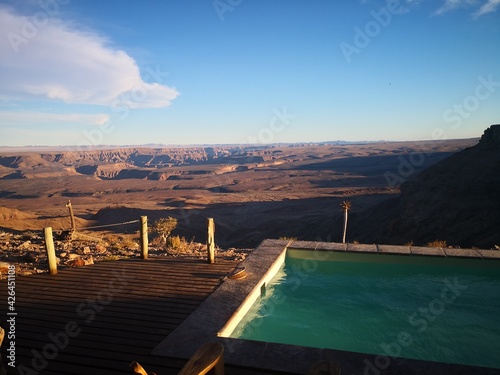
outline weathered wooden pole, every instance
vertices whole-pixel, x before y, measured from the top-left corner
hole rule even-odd
[[[208,264],[209,262],[211,264],[215,262],[215,242],[214,238],[215,232],[215,226],[214,219],[212,218],[208,218],[207,221],[207,254]]]
[[[76,225],[75,221],[74,214],[71,202],[69,199],[66,207],[68,207],[71,221],[71,227],[72,232],[75,232],[76,230]]]
[[[341,204],[341,206],[344,211],[344,222],[343,239],[343,243],[346,243],[346,236],[347,226],[348,216],[348,212],[351,208],[351,202],[349,201],[343,201]]]
[[[57,274],[57,262],[54,245],[53,240],[52,232],[52,228],[51,227],[48,227],[44,228],[44,234],[46,251],[48,260],[49,272],[52,275]]]
[[[147,259],[148,257],[148,233],[147,220],[147,216],[141,216],[141,226],[140,233],[141,253],[141,258],[143,259]]]

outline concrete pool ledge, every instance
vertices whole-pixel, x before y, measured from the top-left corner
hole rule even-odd
[[[247,351],[252,348],[258,352],[262,351],[267,343],[251,342],[247,340],[231,339],[219,336],[219,332],[226,327],[226,331],[231,328],[226,325],[233,323],[237,324],[238,315],[246,313],[244,304],[248,309],[260,294],[256,294],[263,283],[262,278],[267,275],[268,279],[272,278],[279,268],[284,260],[284,255],[290,241],[274,240],[266,240],[241,264],[247,275],[246,279],[233,280],[226,278],[216,291],[209,296],[190,316],[153,350],[152,354],[172,357],[189,358],[199,346],[206,342],[222,342],[225,346],[225,362],[239,364],[256,359]],[[274,263],[277,266],[270,271]]]
[[[152,351],[154,355],[187,359],[195,352],[198,347],[207,342],[221,342],[225,348],[224,361],[229,364],[276,371],[300,374],[306,374],[311,365],[320,360],[329,360],[338,363],[342,368],[342,374],[364,374],[368,375],[391,374],[485,374],[498,374],[498,369],[398,358],[336,350],[315,348],[239,339],[227,337],[248,309],[260,295],[261,290],[280,268],[284,260],[287,249],[342,252],[353,252],[377,254],[398,254],[408,256],[428,256],[474,258],[496,260],[500,259],[500,251],[486,250],[426,248],[409,246],[346,244],[304,241],[266,240],[241,264],[247,274],[245,279],[233,280],[226,277],[221,285],[180,325]],[[316,256],[324,256],[319,253],[312,253]]]

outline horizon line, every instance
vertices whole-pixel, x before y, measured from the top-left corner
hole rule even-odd
[[[181,144],[148,143],[142,144],[112,144],[90,145],[26,145],[22,146],[0,145],[0,149],[45,148],[43,149],[54,148],[72,148],[82,150],[87,150],[109,148],[138,148],[142,147],[147,148],[182,148],[205,147],[264,147],[279,146],[302,145],[322,145],[335,144],[339,145],[348,144],[365,144],[388,143],[417,142],[434,142],[475,139],[479,139],[482,137],[467,137],[465,138],[453,138],[431,139],[405,140],[361,140],[351,141],[341,140],[319,141],[306,141],[284,142],[262,143],[203,143]]]

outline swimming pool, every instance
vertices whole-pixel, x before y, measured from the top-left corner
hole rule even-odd
[[[429,259],[435,259],[439,261],[478,261],[485,268],[500,266],[500,251],[473,249],[449,249],[383,245],[347,244],[307,241],[293,241],[266,239],[259,246],[242,264],[246,269],[247,278],[234,280],[227,277],[216,290],[185,320],[152,351],[154,355],[188,359],[198,347],[207,342],[219,342],[225,346],[224,362],[229,364],[267,370],[300,374],[307,373],[312,364],[321,360],[333,361],[341,366],[343,373],[360,375],[390,373],[398,374],[423,373],[427,375],[450,375],[474,373],[476,375],[498,375],[498,369],[493,368],[405,358],[409,337],[397,328],[393,334],[397,341],[387,342],[385,354],[371,354],[367,352],[322,348],[251,339],[233,338],[231,334],[255,302],[258,302],[264,293],[266,298],[272,295],[272,280],[281,270],[287,255],[298,249],[306,249],[312,259],[301,260],[301,272],[297,275],[301,283],[316,266],[316,261],[327,260],[326,256],[333,252],[340,256],[352,254],[373,256],[372,263],[391,260],[393,254],[397,254],[399,261],[417,265]],[[439,314],[441,308],[439,302],[433,302],[435,298],[426,301],[421,308],[432,308],[437,314],[436,322],[451,311],[447,302],[453,297],[448,293],[444,293],[442,302],[446,304],[444,310]],[[423,323],[418,323],[416,319],[414,329],[421,329]],[[292,287],[299,284],[292,279]],[[457,303],[462,295],[456,298]],[[413,335],[415,331],[407,331]]]
[[[285,261],[275,276],[266,284],[259,297],[229,336],[235,338],[350,351],[441,362],[500,368],[500,325],[497,319],[500,308],[500,263],[474,259],[427,257],[415,257],[366,253],[325,252],[319,253],[308,250],[288,249]]]

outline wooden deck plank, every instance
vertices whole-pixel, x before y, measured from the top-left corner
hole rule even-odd
[[[174,319],[167,315],[160,317],[156,320],[149,319],[146,321],[140,321],[141,317],[139,315],[135,320],[129,319],[120,319],[112,316],[104,317],[98,317],[93,321],[91,322],[93,327],[106,329],[111,332],[114,330],[121,330],[125,324],[130,332],[148,332],[156,330],[161,331],[171,330],[181,323],[189,314],[186,314],[184,319],[180,319],[177,317]],[[56,320],[64,322],[73,321],[80,325],[85,325],[87,322],[83,319],[78,319],[70,316],[52,315],[44,315],[40,314],[38,317],[34,314],[26,314],[19,321],[26,325],[43,325],[48,328],[57,329],[61,329],[54,321]]]
[[[151,351],[149,347],[144,347],[138,346],[134,343],[115,343],[112,348],[109,347],[104,350],[101,349],[101,346],[97,346],[95,336],[81,334],[78,340],[73,340],[65,351],[71,348],[81,353],[89,348],[102,351],[105,356],[113,356],[114,353],[126,354],[127,353],[133,353],[137,355],[149,355],[150,351]],[[29,357],[29,361],[25,361],[25,363],[29,363],[33,357],[31,350],[34,349],[40,351],[48,341],[47,333],[44,334],[38,333],[26,336],[16,337],[16,347],[22,348],[19,355],[25,357]]]
[[[138,296],[134,296],[134,302],[139,305],[145,306],[145,309],[153,304],[159,309],[171,307],[172,303],[179,307],[190,308],[199,304],[200,299],[203,300],[203,297],[194,296],[189,299],[176,297],[175,295],[165,295],[158,297],[147,297],[146,295]],[[40,292],[31,294],[31,296],[28,291],[23,297],[19,299],[21,305],[26,299],[29,304],[31,304],[35,301],[39,301],[41,303],[62,303],[62,298],[65,298],[67,303],[70,304],[76,303],[75,306],[82,302],[81,298],[75,295],[67,295],[66,291],[56,294],[47,294],[42,297]],[[129,300],[130,296],[125,296],[115,295],[115,304],[125,303]],[[0,296],[0,298],[6,298],[6,296]]]
[[[189,309],[199,304],[198,299],[193,299],[183,300],[165,295],[163,299],[141,298],[141,296],[135,296],[134,300],[136,304],[141,305],[144,310],[149,309],[155,311],[162,308],[168,308],[174,306],[178,308],[184,308]],[[28,297],[28,295],[23,296],[15,301],[21,304],[25,302],[30,305],[34,301],[38,301],[47,305],[60,305],[60,297],[55,299],[54,294],[40,296],[42,295],[38,293]],[[114,305],[120,306],[127,303],[128,299],[115,295]],[[66,296],[68,303],[77,305],[82,300],[76,296],[72,295],[70,296]],[[0,296],[0,298],[5,296]]]
[[[166,308],[162,307],[157,307],[157,311],[151,309],[153,308],[147,305],[146,307],[142,306],[141,307],[144,312],[142,314],[134,310],[120,310],[118,308],[122,307],[124,309],[129,307],[125,305],[108,307],[110,311],[116,311],[121,316],[125,318],[134,319],[140,316],[153,319],[156,317],[160,317],[164,315],[165,310],[176,308],[178,311],[171,311],[168,315],[174,318],[184,319],[186,315],[190,313],[197,306],[192,306],[188,308],[183,307],[179,308],[173,305],[167,306]],[[58,307],[58,306],[52,303],[48,304],[43,301],[36,301],[40,307],[36,313],[41,315],[46,314],[50,316],[55,315],[62,317],[67,316],[68,318],[73,316],[79,305],[66,305]],[[23,311],[27,311],[27,314],[32,313],[28,305],[23,305],[17,304],[18,308]]]
[[[75,269],[63,269],[55,276],[39,275],[16,278],[16,354],[17,364],[32,368],[35,353],[44,353],[52,342],[49,336],[63,332],[67,323],[72,321],[79,331],[55,357],[48,360],[46,367],[36,372],[40,374],[73,374],[78,375],[97,374],[116,375],[129,373],[128,366],[132,360],[137,360],[160,375],[176,374],[186,361],[173,358],[155,357],[150,355],[151,350],[185,319],[220,283],[222,279],[236,266],[238,262],[219,259],[212,265],[196,260],[162,258],[151,260],[130,259],[132,260],[100,263]],[[6,328],[7,312],[7,285],[4,279],[0,284],[0,324]],[[264,372],[228,366],[227,374],[255,374]],[[5,358],[5,344],[1,350]]]

